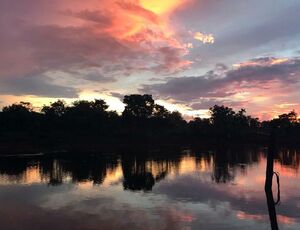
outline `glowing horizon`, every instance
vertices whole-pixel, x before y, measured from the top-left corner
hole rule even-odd
[[[264,120],[272,118],[292,110],[300,111],[299,99],[300,47],[297,42],[300,37],[300,30],[297,24],[299,3],[293,2],[273,4],[271,0],[267,0],[264,4],[256,0],[250,3],[233,4],[230,0],[220,2],[185,0],[148,1],[144,0],[88,0],[84,2],[77,0],[54,0],[50,2],[34,0],[20,3],[16,0],[0,2],[0,50],[0,107],[20,101],[29,101],[37,108],[61,98],[70,103],[75,100],[101,98],[106,100],[112,110],[122,111],[123,106],[119,95],[132,94],[151,94],[163,105],[172,110],[178,110],[187,118],[198,117],[207,117],[207,109],[215,104],[223,104],[235,109],[246,108],[249,114]],[[264,13],[277,9],[277,15],[268,16]],[[260,5],[260,11],[256,10]]]

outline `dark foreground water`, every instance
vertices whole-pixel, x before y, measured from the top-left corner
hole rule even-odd
[[[0,157],[0,228],[5,230],[16,229],[70,230],[85,229],[127,229],[131,230],[138,229],[186,230],[195,229],[271,229],[266,196],[264,189],[266,160],[266,149],[247,149],[238,150],[209,151],[205,150],[163,151],[140,152],[123,154],[111,154],[107,153],[101,156],[81,156],[67,155],[52,157],[47,156],[21,157]],[[300,229],[300,176],[299,172],[300,154],[295,150],[284,149],[277,152],[274,168],[280,174],[280,183],[281,197],[280,204],[275,206],[277,214],[277,221],[280,229]],[[273,190],[275,202],[277,198],[277,185],[274,178]]]

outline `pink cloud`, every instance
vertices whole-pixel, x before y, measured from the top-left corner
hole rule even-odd
[[[103,0],[88,0],[83,2],[78,0],[49,1],[41,0],[32,0],[20,2],[15,0],[8,1],[4,0],[0,4],[0,71],[1,77],[7,80],[12,78],[16,79],[28,76],[33,77],[38,77],[50,71],[71,72],[84,69],[98,68],[101,74],[125,76],[144,71],[155,71],[163,74],[167,74],[187,68],[192,63],[183,57],[187,54],[187,49],[176,35],[176,31],[168,25],[167,19],[170,13],[183,4],[164,4],[164,12],[157,11],[157,5],[149,5],[143,2],[132,0],[125,1]],[[168,8],[168,15],[165,13]],[[31,94],[35,94],[34,89]]]
[[[299,79],[300,73],[300,57],[288,58],[279,58],[269,57],[256,59],[236,65],[232,68],[226,68],[221,71],[218,68],[202,76],[191,77],[171,78],[167,79],[165,83],[160,83],[144,85],[141,91],[151,93],[158,97],[167,98],[172,98],[195,109],[203,109],[207,105],[207,109],[214,104],[225,104],[236,109],[241,106],[247,108],[251,114],[263,119],[273,117],[281,113],[289,111],[293,109],[300,109],[297,99],[299,98],[298,88],[300,83]]]

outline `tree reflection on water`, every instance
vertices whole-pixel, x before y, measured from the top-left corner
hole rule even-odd
[[[11,215],[25,215],[21,210],[38,210],[42,204],[43,209],[30,216],[26,216],[28,223],[35,222],[34,218],[42,211],[48,212],[54,209],[59,211],[63,222],[67,221],[64,213],[73,206],[80,210],[83,216],[95,211],[94,223],[98,225],[103,223],[99,213],[105,218],[111,218],[100,210],[113,214],[116,224],[123,228],[123,217],[120,213],[134,213],[138,210],[148,216],[157,213],[156,220],[163,221],[163,213],[173,217],[165,217],[176,226],[180,223],[191,226],[191,230],[205,227],[209,229],[217,229],[215,224],[226,223],[225,219],[231,218],[231,225],[224,225],[221,229],[232,229],[238,222],[241,229],[253,221],[258,229],[261,223],[267,224],[270,218],[272,228],[277,229],[282,226],[288,226],[292,229],[297,229],[297,224],[300,219],[298,215],[297,194],[293,194],[298,185],[292,182],[299,179],[298,173],[300,153],[292,149],[259,148],[255,148],[220,145],[213,150],[201,149],[135,151],[126,151],[113,154],[78,154],[70,153],[51,155],[42,155],[27,157],[1,157],[0,164],[0,200],[3,205],[1,221],[8,220]],[[276,200],[272,192],[272,181],[274,170],[279,172],[283,191],[284,203],[275,210]],[[211,221],[209,225],[204,224],[206,218]],[[149,205],[156,208],[150,212]],[[45,200],[50,208],[45,208]],[[188,211],[180,210],[189,207]],[[132,224],[138,221],[135,217]],[[67,217],[74,219],[74,215]],[[151,229],[150,225],[144,228]],[[166,212],[169,207],[173,209]],[[9,210],[15,210],[13,214]],[[220,210],[226,210],[225,214]],[[265,205],[266,198],[268,206]],[[265,194],[263,189],[265,184]]]

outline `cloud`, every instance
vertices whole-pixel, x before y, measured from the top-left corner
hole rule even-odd
[[[94,10],[86,10],[88,9],[80,11],[75,12],[70,10],[67,10],[63,12],[61,12],[67,16],[69,16],[81,19],[85,21],[90,21],[98,24],[99,25],[106,27],[110,27],[108,26],[112,25],[112,21],[110,17],[104,12],[106,11]]]
[[[189,104],[190,108],[194,110],[207,110],[207,109],[212,107],[215,105],[221,105],[221,104],[229,107],[233,107],[238,108],[236,107],[244,108],[248,102],[249,101],[234,101],[221,99],[207,98],[203,98],[205,99],[200,99],[199,102],[197,102]]]
[[[193,108],[201,108],[214,102],[238,105],[238,101],[252,107],[254,102],[262,107],[256,108],[265,113],[275,104],[291,104],[296,104],[297,93],[293,84],[297,75],[296,70],[289,75],[281,68],[285,65],[293,68],[289,60],[248,60],[253,57],[262,56],[299,55],[293,50],[299,50],[297,39],[300,35],[298,20],[299,4],[294,1],[273,4],[272,0],[244,2],[229,0],[219,2],[187,0],[138,0],[85,0],[54,0],[50,1],[38,0],[19,1],[15,0],[1,0],[0,5],[0,78],[4,81],[17,81],[21,78],[42,78],[45,74],[53,79],[49,87],[58,86],[64,87],[66,82],[61,77],[70,76],[68,87],[84,91],[92,90],[91,82],[101,88],[117,88],[124,92],[135,90],[134,86],[148,82],[150,77],[160,78],[161,82],[165,76],[178,75],[185,70],[184,76],[196,76],[169,79],[165,84],[145,85],[143,89],[163,97],[176,99]],[[201,76],[195,74],[199,67],[201,72],[211,68],[216,63],[224,63],[223,68],[220,64],[216,69]],[[273,73],[262,73],[263,69],[279,73],[283,71],[283,78]],[[13,88],[6,88],[5,92],[15,95],[19,93]],[[231,67],[232,63],[239,63],[241,59],[250,61]],[[202,43],[212,44],[216,36],[217,41],[212,45],[203,45]],[[46,74],[60,72],[61,76]],[[266,14],[267,10],[276,14]],[[256,79],[257,72],[261,79]],[[240,74],[246,79],[240,79]],[[288,96],[286,90],[291,90]],[[274,96],[270,96],[271,89]]]
[[[177,21],[183,24],[188,25],[192,35],[197,31],[205,32],[212,34],[216,37],[216,42],[212,45],[203,45],[199,42],[194,42],[194,49],[190,50],[189,59],[194,62],[193,68],[211,68],[215,63],[220,62],[230,65],[244,60],[263,55],[275,56],[282,55],[288,55],[299,48],[298,40],[300,36],[300,32],[298,24],[298,14],[300,7],[300,3],[296,1],[281,2],[277,0],[275,5],[273,0],[266,0],[263,2],[256,0],[245,2],[237,2],[236,0],[216,1],[203,0],[195,2],[193,6],[175,15]],[[266,12],[273,12],[272,14]]]
[[[114,92],[110,92],[109,95],[110,95],[121,100],[122,102],[123,100],[125,95],[120,93]]]
[[[279,97],[287,97],[297,93],[300,79],[300,58],[296,57],[288,59],[284,58],[267,57],[263,58],[252,59],[234,66],[233,68],[224,68],[224,65],[221,69],[219,64],[216,70],[210,71],[205,75],[194,77],[168,78],[166,82],[162,83],[143,85],[140,91],[149,93],[166,99],[169,98],[186,103],[195,109],[202,109],[206,106],[210,106],[214,103],[220,104],[223,103],[233,106],[233,107],[242,105],[247,107],[252,103],[259,103],[264,100],[270,100]],[[291,102],[289,104],[295,104]]]
[[[87,68],[82,70],[78,70],[72,71],[70,73],[72,78],[81,78],[87,81],[97,83],[105,83],[114,82],[117,80],[112,76],[106,76],[102,73],[102,69],[101,68],[97,68],[91,67],[92,68]]]
[[[0,95],[14,95],[19,96],[28,95],[32,95],[44,97],[51,97],[58,98],[56,97],[69,98],[77,98],[78,96],[79,90],[71,87],[65,86],[61,86],[53,83],[52,80],[45,76],[28,76],[30,77],[10,78],[0,78]]]
[[[131,2],[127,2],[122,1],[116,3],[124,10],[130,13],[132,13],[141,18],[157,25],[158,24],[160,23],[160,19],[159,16],[150,10],[143,8],[143,6],[141,6],[135,3]]]
[[[188,51],[184,43],[180,41],[174,28],[169,25],[168,19],[174,10],[183,5],[185,1],[169,1],[162,4],[158,2],[149,3],[132,0],[124,1],[104,0],[88,0],[84,2],[77,0],[72,1],[68,0],[60,1],[56,0],[50,1],[29,0],[25,4],[15,0],[9,1],[0,1],[0,76],[7,81],[20,81],[23,76],[24,80],[36,78],[48,72],[58,71],[68,73],[85,70],[89,72],[90,68],[97,68],[101,70],[99,76],[91,73],[77,77],[82,79],[104,83],[115,81],[116,76],[120,77],[142,72],[150,71],[162,74],[168,74],[186,69],[191,63],[186,58]],[[14,87],[5,89],[6,93],[17,94]],[[42,80],[38,80],[37,84],[41,84]],[[162,9],[156,8],[161,5]]]
[[[14,1],[1,3],[2,8],[11,13],[2,15],[4,22],[0,27],[2,35],[0,39],[5,51],[0,57],[7,62],[17,61],[17,65],[25,68],[26,65],[35,65],[42,71],[46,69],[72,68],[93,65],[101,67],[111,66],[110,71],[114,70],[113,66],[122,65],[136,67],[137,71],[141,69],[152,69],[148,66],[158,66],[156,70],[169,72],[177,69],[176,61],[180,67],[185,63],[182,59],[186,51],[185,46],[177,39],[172,30],[159,14],[152,11],[152,5],[144,3],[147,8],[135,1],[99,1],[104,4],[95,5],[95,1],[89,0],[85,5],[76,0],[72,6],[68,0],[64,0],[60,7],[55,1],[54,6],[49,7],[48,17],[44,18],[36,11],[31,11],[30,7],[40,1],[32,0],[26,5],[22,4],[15,10]],[[157,57],[165,54],[165,48],[177,56],[172,60],[172,70],[167,59]],[[14,48],[25,57],[19,59],[10,51]],[[29,15],[22,13],[20,9],[33,14]],[[23,61],[25,58],[29,59],[27,63]],[[94,11],[88,8],[94,6]],[[49,4],[43,2],[44,7]],[[170,2],[170,7],[175,7]],[[34,19],[38,20],[38,25]],[[168,4],[163,6],[167,8]]]
[[[213,35],[211,34],[205,34],[200,32],[196,32],[194,35],[194,39],[198,40],[205,44],[208,43],[213,44],[215,41],[215,39]]]
[[[225,186],[227,190],[223,189],[219,189],[215,186],[204,182],[198,179],[196,183],[192,177],[187,176],[179,179],[176,185],[176,190],[170,188],[172,185],[174,189],[174,184],[170,183],[161,185],[158,192],[159,193],[165,194],[169,197],[176,200],[179,199],[188,199],[195,203],[200,202],[209,204],[212,209],[221,204],[225,202],[229,203],[231,209],[236,210],[236,215],[238,219],[247,220],[261,221],[266,222],[268,221],[268,213],[261,210],[265,210],[264,206],[265,204],[256,191],[252,191],[251,202],[249,203],[245,197],[244,191],[239,191],[239,194],[229,192],[227,191],[231,191],[230,186]],[[293,210],[298,208],[293,203],[292,199],[288,199],[286,202],[288,203],[292,210],[285,210],[284,215],[277,215],[281,216],[278,221],[285,224],[290,224],[294,222],[298,216],[297,216]],[[194,188],[195,183],[197,185]],[[188,186],[189,190],[186,190]],[[199,193],[200,189],[202,191]]]
[[[182,54],[183,50],[179,48],[161,47],[158,51],[160,55],[159,54],[158,60],[162,60],[162,64],[157,65],[152,68],[153,71],[157,73],[159,73],[166,69],[171,73],[178,72],[187,69],[192,63],[191,61],[185,60],[181,60],[180,57]]]
[[[158,0],[154,0],[150,1],[146,0],[140,0],[141,5],[146,9],[147,9],[157,14],[162,15],[166,15],[171,13],[175,10],[179,8],[189,4],[193,2],[194,1],[188,0],[163,0],[165,1]]]

